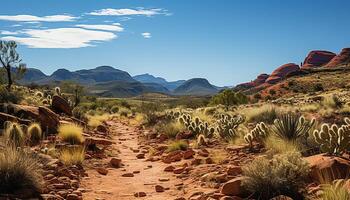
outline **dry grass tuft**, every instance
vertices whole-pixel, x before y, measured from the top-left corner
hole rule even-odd
[[[85,149],[83,148],[78,148],[74,147],[76,148],[66,148],[61,151],[59,158],[62,162],[64,164],[67,166],[76,165],[81,165],[83,162],[85,158]]]
[[[187,150],[188,146],[188,145],[185,141],[181,140],[176,140],[178,141],[174,141],[169,144],[167,150],[167,152],[171,152],[179,150]]]
[[[63,124],[65,125],[61,125],[58,130],[58,135],[61,139],[63,141],[73,145],[76,144],[80,144],[84,142],[84,138],[82,134],[83,132],[83,128],[77,125],[73,124]]]

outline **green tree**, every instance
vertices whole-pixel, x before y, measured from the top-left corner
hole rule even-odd
[[[218,94],[212,97],[210,104],[214,105],[218,105],[219,104],[224,105],[227,109],[229,106],[243,104],[248,103],[248,99],[247,96],[241,93],[237,93],[230,89],[225,89],[227,90],[224,90]]]
[[[74,106],[76,106],[80,104],[82,98],[85,93],[85,91],[84,87],[80,85],[80,84],[73,81],[65,81],[61,82],[61,90],[65,93],[70,93],[74,98]]]
[[[21,63],[22,60],[20,59],[19,55],[16,50],[17,46],[16,42],[12,41],[0,41],[0,63],[2,67],[6,70],[7,82],[7,88],[10,92],[11,91],[11,87],[14,79],[20,79],[26,71],[26,67],[25,64]],[[15,77],[14,78],[12,72],[13,68],[16,68],[17,72]]]

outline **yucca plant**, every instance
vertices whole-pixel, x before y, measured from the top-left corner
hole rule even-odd
[[[306,119],[302,116],[298,117],[300,116],[290,113],[286,113],[288,114],[283,114],[278,117],[274,122],[274,126],[272,127],[273,133],[274,133],[276,137],[290,141],[292,141],[296,140],[301,137],[308,138],[310,130],[314,126],[315,122],[315,118],[310,121],[304,120]]]

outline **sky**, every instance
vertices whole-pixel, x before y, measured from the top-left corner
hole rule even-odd
[[[18,52],[28,67],[38,68],[48,75],[60,68],[71,70],[88,69],[103,65],[108,65],[128,72],[132,75],[147,73],[165,78],[170,81],[199,77],[206,78],[213,84],[220,86],[230,86],[252,80],[260,73],[269,73],[282,64],[293,62],[299,64],[311,50],[327,50],[338,53],[345,47],[350,47],[350,0],[320,0],[316,1],[296,0],[291,1],[273,0],[108,0],[15,0],[8,1],[1,0],[0,23],[0,40],[14,40],[19,43]]]

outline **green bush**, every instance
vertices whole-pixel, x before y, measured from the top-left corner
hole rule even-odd
[[[10,92],[7,90],[5,86],[0,86],[0,103],[13,103],[18,104],[23,98],[23,94],[21,92],[14,90],[13,90]]]
[[[230,89],[227,89],[214,96],[212,98],[210,102],[211,105],[222,105],[226,106],[226,107],[235,105],[244,104],[248,103],[248,97],[245,95],[241,93],[237,93]]]
[[[267,200],[276,196],[281,195],[285,195],[290,197],[294,199],[303,199],[302,196],[303,190],[305,186],[305,181],[307,178],[310,170],[307,162],[302,159],[300,153],[294,152],[289,152],[284,154],[276,155],[270,160],[264,157],[257,158],[252,162],[242,168],[243,174],[246,178],[242,183],[242,187],[250,192],[258,199]]]

